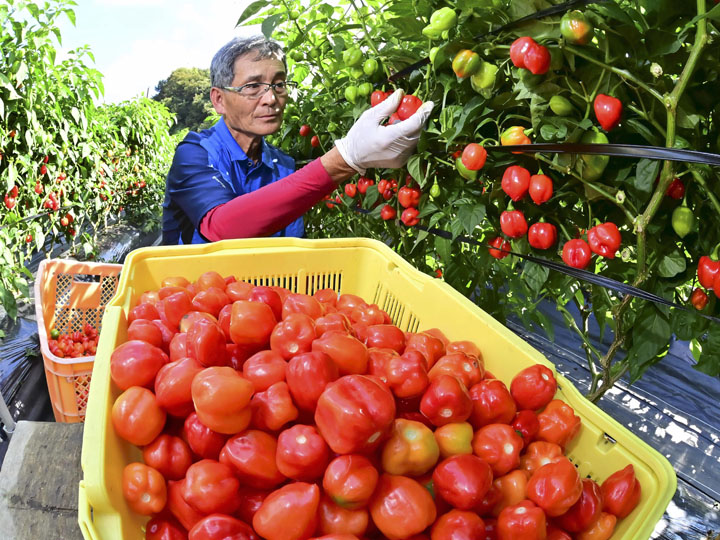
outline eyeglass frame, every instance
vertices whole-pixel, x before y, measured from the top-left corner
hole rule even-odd
[[[295,81],[281,81],[276,83],[252,82],[236,87],[225,86],[221,87],[224,90],[228,90],[248,99],[259,99],[267,93],[271,88],[276,96],[284,97],[289,96],[289,91],[282,94],[277,93],[277,85],[283,84],[292,89],[297,89],[298,85]],[[252,85],[265,85],[266,89],[255,97],[241,94],[242,89]]]

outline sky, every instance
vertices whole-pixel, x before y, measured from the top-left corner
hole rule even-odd
[[[219,48],[233,37],[260,33],[259,26],[235,28],[235,24],[244,9],[253,0],[79,0],[75,7],[76,23],[74,27],[64,16],[59,23],[63,43],[59,48],[58,61],[63,59],[66,52],[83,45],[89,46],[95,58],[95,64],[89,64],[104,75],[105,103],[115,103],[141,95],[152,96],[159,81],[168,77],[175,68],[186,67],[209,68],[212,57]]]

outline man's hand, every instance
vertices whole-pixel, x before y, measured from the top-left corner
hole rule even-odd
[[[426,102],[407,120],[388,126],[381,126],[381,122],[397,110],[404,94],[403,90],[397,90],[384,101],[372,108],[365,111],[351,128],[345,137],[334,142],[345,163],[361,174],[365,174],[366,168],[398,168],[404,165],[412,154],[418,142],[424,124],[435,105],[430,101]]]

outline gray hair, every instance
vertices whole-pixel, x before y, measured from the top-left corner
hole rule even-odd
[[[251,52],[256,52],[255,61],[271,58],[281,60],[287,69],[285,54],[280,44],[261,35],[245,38],[235,37],[218,51],[212,59],[210,70],[212,87],[221,87],[231,85],[235,75],[234,70],[234,65],[237,58]]]

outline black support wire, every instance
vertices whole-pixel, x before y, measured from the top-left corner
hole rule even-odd
[[[461,235],[454,238],[451,232],[433,227],[427,227],[417,224],[414,228],[445,239],[470,245],[500,251],[564,274],[574,278],[594,284],[613,291],[621,295],[628,295],[633,297],[698,315],[716,323],[720,323],[720,318],[705,314],[696,310],[674,302],[644,290],[610,278],[589,271],[568,266],[566,264],[534,256],[503,249],[481,242],[469,236]],[[367,215],[371,211],[358,207],[351,207],[356,212]]]

